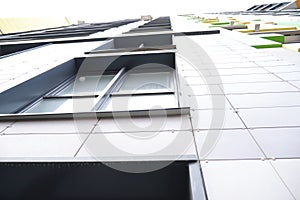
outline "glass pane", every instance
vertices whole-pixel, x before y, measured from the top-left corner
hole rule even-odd
[[[104,110],[111,111],[133,110],[138,110],[155,109],[170,108],[174,108],[178,107],[177,102],[175,95],[143,95],[141,96],[130,96],[112,97]]]
[[[43,113],[47,112],[56,113],[61,113],[82,112],[87,112],[91,111],[96,102],[96,98],[78,98],[74,99],[62,98],[55,98],[51,99],[44,99],[38,103],[28,110],[27,109],[26,113]]]
[[[169,72],[161,72],[159,73],[145,73],[129,74],[126,78],[126,79],[120,89],[120,91],[129,90],[146,90],[161,89],[165,89],[170,88],[170,77],[171,73]]]
[[[79,95],[90,94],[94,94],[103,90],[112,79],[115,76],[113,75],[105,75],[101,76],[101,79],[100,76],[88,76],[76,77],[76,80],[70,84],[62,90],[61,91],[56,94],[58,95],[75,95],[73,94]]]

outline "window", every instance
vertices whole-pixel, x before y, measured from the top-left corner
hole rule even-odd
[[[97,98],[105,88],[114,76],[112,75],[104,75],[100,77],[98,76],[82,76],[74,78],[71,80],[67,81],[60,86],[49,93],[28,108],[23,112],[27,113],[37,113],[52,112],[59,113],[80,112],[84,112],[91,111],[97,102]]]
[[[174,81],[175,83],[174,69],[170,68],[166,69],[154,67],[148,67],[129,70],[127,72],[124,66],[118,73],[101,75],[93,75],[87,74],[72,78],[66,81],[23,110],[22,113],[60,113],[87,112],[101,110],[109,111],[132,110],[138,110],[155,108],[172,108],[177,107],[177,99],[175,95],[175,90]]]
[[[166,89],[170,88],[170,72],[164,72],[160,73],[156,72],[157,73],[132,73],[128,75],[126,79],[122,85],[120,89],[120,91],[130,91],[135,90],[139,91],[156,90]]]
[[[175,89],[174,85],[175,79],[174,74],[174,70],[167,68],[163,68],[141,69],[133,70],[129,72],[124,76],[123,80],[116,89],[110,96],[103,109],[108,111],[131,110],[138,110],[160,108],[172,108],[177,107],[177,101],[175,93]]]
[[[99,76],[80,76],[76,82],[76,87],[75,85],[75,81],[71,82],[68,86],[64,88],[56,94],[65,96],[77,94],[75,95],[90,95],[97,94],[102,91],[103,91],[106,85],[110,82],[113,77],[113,75],[102,75],[101,78],[101,80]]]
[[[170,51],[163,50],[152,52],[134,52],[85,56],[71,59],[48,70],[19,84],[0,94],[0,101],[5,103],[0,104],[0,114],[39,113],[43,113],[47,114],[56,113],[90,112],[104,110],[110,111],[116,109],[110,109],[109,104],[113,101],[128,98],[132,103],[136,102],[132,109],[147,109],[156,105],[166,108],[177,108],[179,104],[176,70],[175,53],[173,50]],[[123,106],[117,106],[121,111],[128,110]]]

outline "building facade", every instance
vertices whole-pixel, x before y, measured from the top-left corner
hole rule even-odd
[[[299,138],[300,122],[297,116],[300,112],[300,57],[298,52],[272,44],[272,48],[265,48],[269,40],[220,27],[208,27],[205,18],[190,16],[160,17],[150,21],[128,20],[98,24],[87,24],[5,36],[0,37],[1,58],[0,89],[0,149],[1,199],[156,199],[191,199],[195,200],[244,199],[300,199],[299,186]]]

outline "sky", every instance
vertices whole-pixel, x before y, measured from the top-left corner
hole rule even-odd
[[[45,17],[54,16],[58,17],[65,16],[71,19],[102,22],[127,18],[135,18],[149,14],[155,17],[162,16],[192,13],[196,14],[206,12],[229,11],[245,10],[253,5],[258,4],[269,3],[284,2],[284,0],[206,0],[143,0],[66,0],[10,0],[8,1],[0,0],[0,18],[7,17]]]

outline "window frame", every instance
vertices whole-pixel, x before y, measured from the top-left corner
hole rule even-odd
[[[165,70],[167,69],[161,70],[163,69],[158,69],[152,68],[154,69],[148,68],[150,69],[144,69],[134,70],[134,72],[130,72],[125,74],[123,78],[122,82],[119,83],[116,88],[110,95],[111,96],[127,96],[146,95],[151,95],[158,94],[156,95],[165,94],[175,94],[176,86],[175,71],[174,69],[170,70]],[[161,72],[165,72],[170,73],[169,82],[169,88],[163,89],[152,89],[148,91],[144,90],[121,90],[121,88],[127,79],[128,79],[129,75],[134,74],[160,73]]]
[[[145,91],[139,92],[132,92],[132,90],[122,92],[118,92],[120,88],[123,84],[128,74],[128,69],[124,66],[124,70],[120,76],[119,79],[114,82],[114,86],[111,88],[110,92],[106,93],[105,99],[101,99],[102,101],[97,104],[94,111],[105,111],[106,106],[108,105],[110,101],[109,99],[113,97],[126,96],[143,96],[162,95],[166,95],[168,94],[173,95],[177,102],[177,109],[179,104],[179,100],[177,94],[177,84],[176,73],[177,73],[175,69],[169,70],[157,68],[146,68],[146,73],[150,72],[161,72],[163,71],[170,72],[170,85],[171,90],[157,91],[153,91],[143,92]],[[134,72],[138,72],[145,73],[145,69],[135,69]]]
[[[108,83],[101,92],[93,93],[95,94],[79,95],[59,95],[58,93],[65,89],[67,87],[71,84],[74,84],[76,81],[76,76],[73,76],[67,79],[67,80],[60,84],[56,87],[48,92],[44,95],[20,111],[19,113],[34,114],[43,114],[47,113],[47,114],[51,113],[55,114],[62,113],[69,113],[67,112],[54,112],[56,111],[48,112],[28,112],[36,106],[41,102],[46,99],[78,99],[83,98],[81,99],[88,98],[95,98],[95,102],[90,111],[94,111],[96,106],[101,99],[105,94],[107,90],[107,87],[111,84],[112,86],[116,80],[115,78],[119,76],[118,74],[122,71],[124,71],[123,67],[122,69],[120,69],[118,73],[114,75],[114,76]],[[85,74],[81,76],[95,76],[97,75],[92,75]],[[107,75],[113,75],[111,74],[104,74]],[[74,111],[70,112],[74,114]],[[89,111],[85,111],[88,112],[90,112]]]
[[[178,103],[178,99],[176,93],[177,88],[176,75],[176,69],[165,69],[153,68],[139,69],[131,71],[124,67],[116,73],[105,73],[105,75],[112,75],[114,76],[107,84],[102,91],[94,93],[89,94],[71,95],[60,95],[59,93],[72,84],[74,84],[76,80],[76,76],[72,76],[63,82],[53,89],[48,92],[37,100],[33,102],[25,108],[18,113],[31,114],[48,114],[71,113],[76,113],[76,111],[68,112],[57,112],[53,111],[49,112],[28,112],[44,100],[51,99],[75,99],[94,98],[94,103],[91,109],[83,112],[95,112],[99,111],[104,110],[106,105],[109,103],[109,99],[113,97],[122,96],[132,96],[167,95],[173,95]],[[163,89],[143,90],[139,91],[129,90],[120,91],[120,89],[130,74],[140,74],[155,73],[159,73],[164,72],[169,73],[169,88]],[[92,74],[85,74],[84,76],[96,76],[98,75]]]

